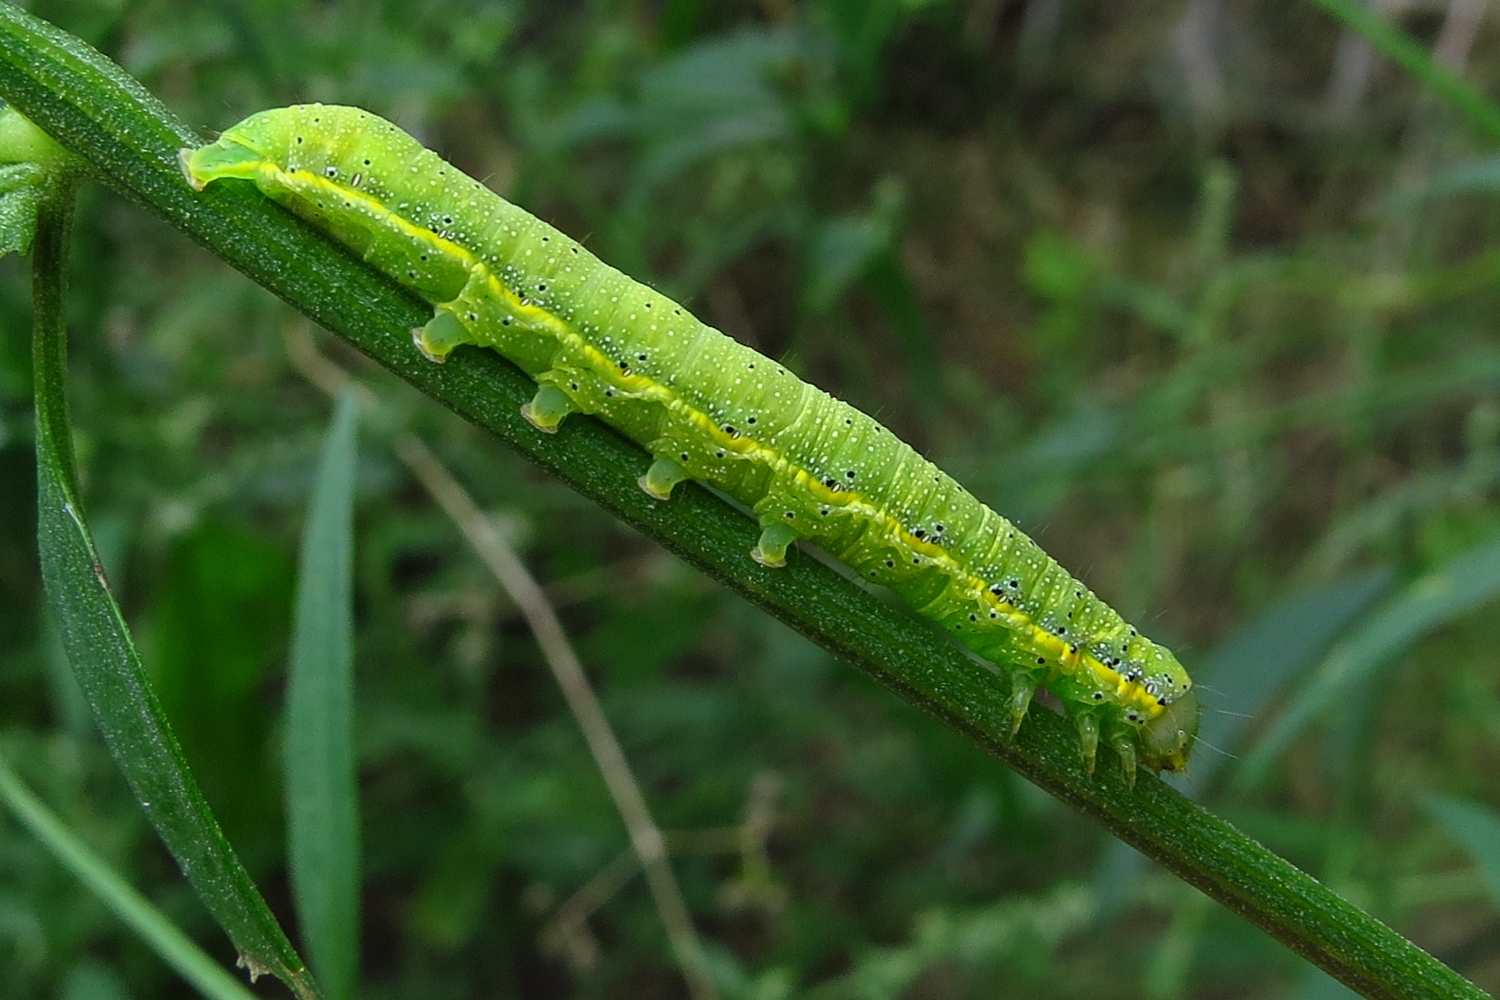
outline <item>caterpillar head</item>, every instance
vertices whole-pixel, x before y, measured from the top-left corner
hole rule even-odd
[[[1199,722],[1199,708],[1195,692],[1188,690],[1171,701],[1162,712],[1143,726],[1140,731],[1141,753],[1145,766],[1164,771],[1183,771],[1195,740]]]

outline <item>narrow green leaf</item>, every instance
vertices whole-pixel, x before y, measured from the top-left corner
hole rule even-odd
[[[1004,688],[943,636],[812,557],[795,559],[785,570],[766,570],[745,557],[760,533],[754,521],[704,489],[684,482],[669,505],[651,500],[635,483],[649,462],[643,452],[594,420],[570,421],[555,435],[540,434],[518,414],[533,393],[535,382],[492,352],[459,352],[445,365],[433,365],[414,350],[409,330],[425,322],[432,311],[247,185],[195,194],[184,185],[176,165],[176,147],[193,140],[188,130],[117,66],[88,46],[8,4],[0,3],[0,94],[92,164],[102,177],[418,388],[491,432],[577,490],[1010,765],[1021,775],[1102,824],[1111,832],[1368,996],[1451,1000],[1484,996],[1462,977],[1167,785],[1145,775],[1131,788],[1103,752],[1098,773],[1089,775],[1079,761],[1077,732],[1055,713],[1037,710],[1012,739]]]
[[[1375,12],[1372,6],[1361,4],[1353,0],[1310,0],[1359,34],[1374,48],[1438,94],[1467,117],[1474,126],[1493,140],[1500,140],[1500,108],[1450,70],[1438,63],[1426,49]]]
[[[1288,682],[1314,666],[1336,636],[1390,586],[1390,572],[1374,571],[1294,592],[1270,606],[1219,645],[1194,672],[1195,682],[1202,691],[1205,711],[1199,736],[1211,747],[1231,752],[1243,731]],[[1195,782],[1204,784],[1233,757],[1211,754],[1194,760],[1193,773]]]
[[[348,388],[339,399],[319,460],[302,546],[289,674],[285,754],[290,872],[299,921],[314,967],[330,998],[346,1000],[354,996],[358,964],[360,856],[357,792],[353,740],[352,514],[357,443],[357,401]]]
[[[66,336],[63,318],[64,269],[71,198],[47,198],[40,206],[33,255],[34,342],[33,347],[38,473],[38,535],[45,592],[64,650],[108,748],[143,810],[202,900],[231,938],[252,975],[270,970],[304,996],[314,995],[305,969],[219,828],[192,775],[158,701],[147,682],[133,640],[110,591],[102,564],[84,519],[74,465],[66,395]]]
[[[91,890],[165,962],[206,997],[216,1000],[254,1000],[254,996],[112,869],[80,839],[25,786],[4,759],[0,757],[0,799],[53,856]]]
[[[1289,706],[1245,757],[1236,781],[1240,787],[1249,787],[1265,776],[1271,764],[1301,730],[1343,692],[1369,681],[1377,671],[1433,630],[1500,596],[1500,539],[1470,549],[1414,582],[1378,608],[1351,636],[1336,645]]]
[[[1427,798],[1425,803],[1428,810],[1468,852],[1476,861],[1481,876],[1495,906],[1500,909],[1500,816],[1490,809],[1447,796],[1434,795]]]

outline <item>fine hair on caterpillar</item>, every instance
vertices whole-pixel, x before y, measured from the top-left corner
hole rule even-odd
[[[1188,674],[1169,651],[1146,638],[1017,529],[871,417],[794,376],[785,367],[703,324],[678,304],[598,260],[576,241],[488,190],[390,123],[357,108],[302,104],[252,115],[206,147],[182,151],[183,172],[196,190],[222,180],[243,180],[310,221],[433,306],[433,317],[413,335],[424,355],[439,362],[462,344],[495,349],[537,381],[537,392],[522,412],[537,429],[553,433],[575,411],[604,419],[651,454],[639,485],[662,502],[686,478],[709,484],[749,507],[762,530],[750,556],[765,567],[781,567],[798,539],[815,544],[869,581],[883,585],[1006,675],[1013,730],[1020,725],[1039,686],[1054,692],[1079,730],[1081,754],[1091,770],[1100,741],[1115,750],[1132,782],[1137,768],[1183,770],[1197,731],[1199,710]]]

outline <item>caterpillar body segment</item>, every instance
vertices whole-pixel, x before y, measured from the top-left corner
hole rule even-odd
[[[1081,751],[1091,770],[1099,741],[1115,748],[1132,780],[1136,769],[1181,770],[1193,746],[1198,716],[1189,676],[1170,652],[1141,635],[1012,525],[869,416],[794,376],[785,367],[703,324],[676,303],[598,260],[576,241],[486,189],[388,122],[356,108],[304,105],[258,113],[226,131],[215,144],[182,152],[183,171],[195,189],[228,177],[249,181],[433,304],[434,318],[413,334],[424,354],[439,361],[463,343],[494,348],[537,380],[538,392],[522,412],[540,430],[553,431],[573,411],[599,416],[647,449],[654,459],[639,483],[663,501],[684,478],[709,483],[750,507],[763,529],[752,556],[765,566],[781,566],[797,539],[818,545],[872,582],[888,586],[912,607],[1008,674],[1014,723],[1019,726],[1038,685],[1055,692],[1079,727]]]

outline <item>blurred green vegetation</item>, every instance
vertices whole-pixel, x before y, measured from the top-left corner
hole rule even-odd
[[[1459,115],[1362,49],[1314,6],[1266,1],[1118,5],[1070,0],[902,0],[333,3],[73,0],[30,8],[106,51],[205,133],[264,107],[306,99],[361,104],[404,125],[468,171],[721,327],[878,416],[1022,526],[1128,616],[1183,653],[1210,711],[1190,788],[1241,826],[1490,989],[1500,988],[1500,911],[1491,838],[1500,804],[1500,621],[1485,608],[1500,583],[1500,339],[1500,163]],[[661,826],[686,833],[735,827],[752,802],[771,810],[764,872],[710,838],[678,837],[673,863],[721,978],[739,998],[1337,996],[1287,950],[1159,872],[985,756],[330,341],[501,521],[556,600]],[[628,847],[621,822],[529,634],[478,561],[386,449],[360,451],[356,536],[357,726],[364,837],[363,997],[682,996],[652,899],[638,878],[603,900],[583,934],[556,934],[556,908]],[[88,188],[75,225],[71,307],[75,438],[98,545],[169,715],[226,831],[280,913],[289,914],[278,752],[297,545],[329,402],[290,365],[282,337],[300,318],[136,208]],[[162,851],[95,738],[43,611],[36,557],[27,278],[13,257],[0,276],[0,750],[83,837],[227,963],[234,956]],[[0,996],[75,998],[189,994],[16,824],[0,817]],[[1482,88],[1500,83],[1500,36],[1454,4],[1421,8],[1401,24]]]

